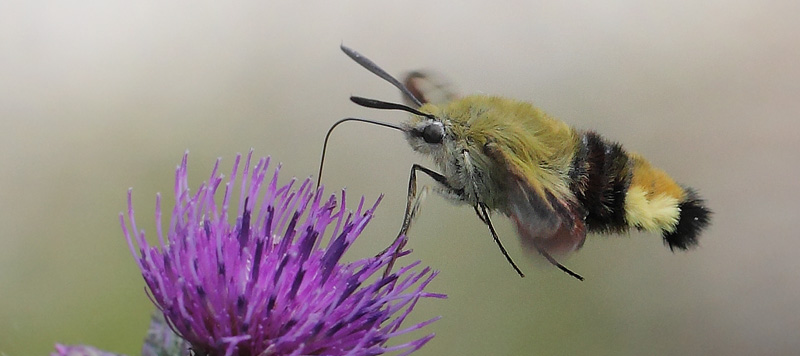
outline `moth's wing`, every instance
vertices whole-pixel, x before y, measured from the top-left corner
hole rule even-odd
[[[424,104],[430,103],[436,105],[441,105],[456,99],[459,97],[457,90],[446,77],[434,71],[428,70],[417,70],[407,73],[404,77],[403,83],[411,92],[418,99]],[[407,102],[405,104],[411,106],[411,103]],[[409,100],[404,97],[405,102]]]
[[[496,161],[496,166],[506,170],[507,184],[507,205],[506,212],[514,222],[516,226],[523,245],[533,253],[540,253],[545,252],[551,255],[563,256],[580,248],[585,241],[586,231],[584,223],[584,214],[582,209],[571,196],[560,196],[555,192],[548,189],[526,172],[525,168],[514,162],[512,154],[506,146],[490,143],[484,146],[485,153],[492,159]]]

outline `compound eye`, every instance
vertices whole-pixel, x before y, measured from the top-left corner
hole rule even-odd
[[[422,136],[425,142],[431,144],[437,144],[442,143],[444,135],[444,129],[441,123],[435,122],[427,126],[423,129]]]

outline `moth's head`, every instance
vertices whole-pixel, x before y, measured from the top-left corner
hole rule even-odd
[[[453,138],[452,131],[447,122],[430,113],[425,112],[400,104],[387,102],[359,97],[353,96],[349,99],[355,103],[362,106],[381,109],[394,109],[409,112],[412,116],[400,126],[392,124],[375,122],[371,120],[366,120],[379,125],[392,127],[404,132],[407,140],[412,148],[416,151],[425,154],[435,154],[440,153],[443,149],[453,142]],[[431,108],[431,105],[425,105],[421,109]]]
[[[403,83],[393,77],[373,62],[359,53],[343,45],[341,49],[351,58],[363,67],[390,83],[401,91],[405,104],[387,102],[355,96],[351,97],[352,101],[359,105],[372,108],[407,111],[412,116],[401,125],[370,121],[375,124],[394,128],[403,131],[412,149],[423,154],[430,155],[437,161],[446,157],[448,153],[453,151],[454,143],[454,134],[449,120],[439,115],[442,105],[457,98],[449,83],[440,76],[429,72],[417,71],[407,74]]]
[[[435,153],[445,147],[450,147],[456,135],[453,130],[450,120],[446,117],[442,109],[452,102],[458,100],[458,96],[454,87],[447,78],[436,72],[425,70],[417,70],[406,74],[403,81],[404,86],[423,104],[419,110],[433,117],[428,117],[413,115],[404,125],[408,142],[415,151],[425,154]],[[404,98],[405,105],[413,105],[414,101]]]
[[[405,132],[406,139],[413,150],[425,154],[436,154],[452,143],[453,138],[451,129],[439,118],[435,116],[425,116],[413,115],[402,126]]]

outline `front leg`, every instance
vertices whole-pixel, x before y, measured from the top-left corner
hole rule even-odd
[[[402,236],[407,235],[413,221],[420,208],[422,202],[427,194],[428,186],[423,187],[421,194],[417,194],[417,171],[421,171],[429,176],[444,187],[448,191],[454,194],[463,194],[463,191],[459,192],[451,187],[447,182],[446,177],[439,173],[415,163],[411,169],[407,194],[407,202],[402,224],[397,237],[398,239]],[[397,258],[399,253],[405,245],[404,241],[396,249],[384,273],[384,277],[388,276]]]
[[[446,190],[455,194],[462,194],[450,187],[445,176],[432,170],[415,163],[411,168],[407,194],[407,203],[401,228],[398,237],[407,233],[419,209],[421,202],[424,198],[427,192],[427,186],[423,188],[423,192],[419,197],[417,194],[417,177],[416,172],[420,171],[426,174],[443,186]]]

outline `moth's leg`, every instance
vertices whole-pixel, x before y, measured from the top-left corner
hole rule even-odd
[[[488,225],[494,239],[497,244],[508,261],[523,278],[524,276],[511,259],[504,248],[499,239],[488,216],[487,209],[483,203],[479,203],[480,211],[478,210],[478,206],[473,207],[481,220]],[[539,248],[534,241],[534,246],[541,255],[550,263],[576,279],[583,281],[584,278],[561,264],[557,261],[548,253],[543,249]]]
[[[480,220],[487,225],[495,242],[509,263],[519,275],[521,277],[525,276],[523,273],[512,259],[505,248],[502,244],[491,222],[486,205],[481,201],[481,197],[477,196],[477,202],[473,207]],[[464,167],[465,171],[468,172],[470,180],[472,183],[473,190],[477,195],[480,190],[478,188],[478,183],[481,179],[481,172],[473,165],[471,157],[468,150],[464,149],[461,153],[463,157]]]
[[[414,197],[410,199],[407,203],[406,211],[404,215],[403,224],[399,233],[398,232],[398,237],[407,234],[419,211],[422,203],[425,199],[429,191],[429,186],[423,186],[420,192],[416,193]]]
[[[519,275],[521,277],[526,277],[523,273],[511,258],[502,244],[493,226],[489,217],[487,209],[485,204],[479,202],[474,208],[479,217],[488,227],[490,231],[495,242],[509,263]],[[480,211],[478,210],[480,207]]]
[[[489,218],[487,210],[483,203],[479,203],[479,207],[475,205],[475,210],[481,220],[486,223],[494,239],[501,251],[508,261],[521,277],[525,277],[512,260],[503,246],[500,241]],[[583,281],[583,277],[564,266],[557,261],[548,253],[534,244],[538,252],[550,263],[576,279]],[[477,210],[480,207],[481,211]]]
[[[436,172],[418,164],[414,164],[412,167],[409,180],[407,195],[407,203],[402,226],[397,236],[404,235],[408,232],[415,216],[419,209],[419,206],[424,197],[427,193],[428,187],[423,187],[423,193],[418,198],[416,181],[417,177],[416,172],[420,171],[426,174],[449,190],[452,190],[448,184],[444,176]]]
[[[524,275],[508,254],[501,242],[492,224],[488,214],[488,210],[485,204],[479,199],[474,209],[479,218],[487,225],[496,243],[507,260],[521,277],[524,277]],[[476,193],[479,191],[477,183],[480,179],[481,171],[475,168],[468,150],[463,150],[462,153],[466,171],[469,172],[471,180],[473,183],[473,189]],[[544,256],[549,262],[568,274],[580,280],[584,278],[573,272],[558,262],[545,251],[537,247],[538,252]]]
[[[577,279],[583,282],[584,278],[583,277],[564,266],[557,261],[548,253],[544,250],[540,248],[534,243],[534,245],[539,253],[550,263],[560,269],[564,272]]]
[[[407,194],[407,202],[402,225],[397,237],[399,239],[401,236],[406,235],[428,191],[428,186],[423,187],[421,194],[417,194],[417,171],[421,171],[449,190],[454,191],[447,182],[446,177],[432,170],[415,163],[411,169]],[[399,253],[405,245],[404,241],[396,249],[384,273],[384,277],[388,276],[397,258]]]
[[[476,214],[483,223],[488,225],[491,223],[487,220],[486,220],[479,210],[477,205],[476,205],[473,207]]]
[[[478,205],[474,206],[475,211],[479,218],[488,226],[494,240],[507,260],[522,278],[524,275],[512,260],[501,243],[497,234],[489,218],[488,212],[485,204],[479,202]],[[561,264],[557,261],[548,253],[534,244],[538,252],[550,263],[576,279],[583,281],[584,278]]]

